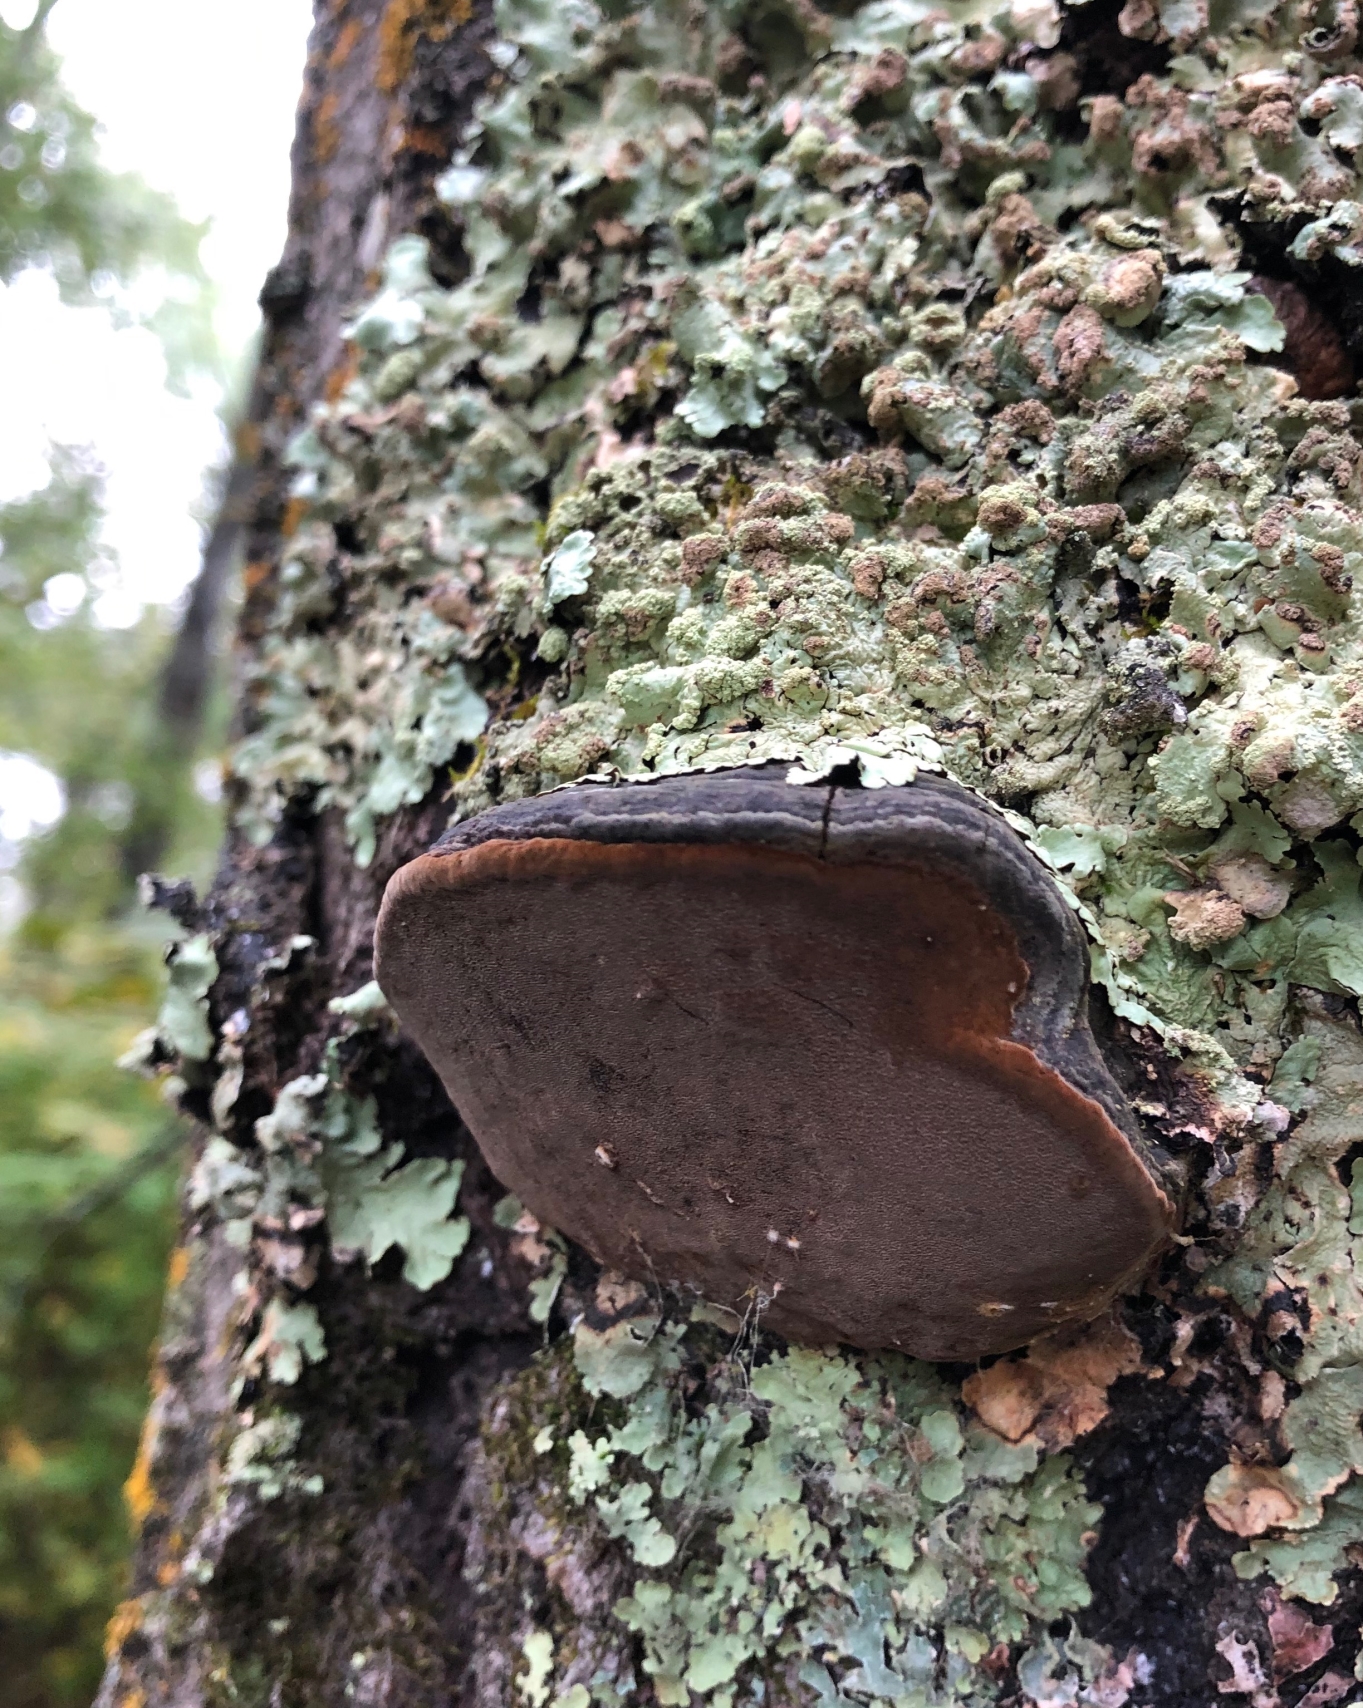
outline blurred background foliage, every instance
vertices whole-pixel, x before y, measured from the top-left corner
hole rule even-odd
[[[7,281],[28,265],[50,268],[67,303],[106,301],[117,318],[146,325],[162,337],[171,388],[182,391],[196,369],[217,367],[211,284],[200,261],[199,246],[207,228],[184,220],[171,197],[150,187],[136,174],[107,172],[99,164],[95,120],[72,100],[61,82],[59,60],[46,43],[45,22],[56,0],[44,0],[29,26],[20,31],[0,22],[0,110],[6,117],[0,140],[0,277]]]
[[[53,447],[46,487],[0,507],[0,1656],[0,1708],[65,1708],[90,1701],[100,1673],[102,1628],[123,1592],[130,1530],[120,1490],[133,1461],[170,1247],[183,1134],[155,1088],[114,1065],[158,1005],[165,921],[138,912],[136,875],[152,865],[206,878],[220,830],[210,784],[220,704],[179,723],[164,712],[160,684],[175,624],[152,610],[131,629],[99,626],[98,592],[117,572],[100,543],[101,470],[79,449]],[[43,31],[49,0],[26,30],[0,27],[0,282],[31,266],[51,269],[67,302],[101,302],[112,316],[151,327],[162,339],[172,387],[218,371],[210,285],[198,260],[201,230],[137,177],[101,170],[93,120],[69,98]]]

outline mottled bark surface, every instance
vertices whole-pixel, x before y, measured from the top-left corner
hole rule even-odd
[[[102,1708],[197,1708],[197,1704],[492,1704],[542,1700],[524,1680],[521,1640],[540,1603],[554,1597],[596,1623],[630,1583],[594,1533],[577,1549],[536,1542],[534,1501],[518,1502],[537,1468],[523,1441],[489,1464],[509,1409],[533,1418],[544,1394],[577,1380],[552,1362],[534,1366],[513,1400],[489,1401],[500,1380],[530,1367],[547,1331],[531,1320],[529,1287],[551,1256],[533,1230],[499,1227],[492,1212],[503,1195],[423,1058],[389,1026],[354,1028],[326,1007],[372,977],[372,930],[386,879],[442,832],[450,812],[443,773],[426,800],[381,820],[373,861],[359,867],[338,808],[320,812],[296,798],[267,846],[232,837],[202,919],[220,970],[210,996],[213,1032],[239,1051],[240,1088],[219,1130],[246,1149],[286,1083],[321,1072],[329,1040],[337,1082],[375,1099],[382,1134],[402,1141],[408,1157],[465,1160],[459,1206],[473,1230],[452,1275],[424,1292],[408,1284],[393,1250],[372,1269],[333,1261],[305,1213],[256,1226],[256,1266],[191,1202],[173,1281],[134,1503],[142,1522],[130,1595],[114,1623]],[[425,235],[441,283],[461,277],[459,237],[431,190],[489,77],[490,8],[451,0],[340,0],[319,5],[296,144],[290,238],[261,298],[270,325],[261,382],[260,439],[239,647],[249,658],[271,619],[282,547],[296,521],[282,449],[315,401],[335,399],[354,366],[341,327],[374,287],[386,246],[403,232]],[[1171,1257],[1155,1290],[1121,1307],[1145,1363],[1111,1387],[1106,1419],[1077,1437],[1075,1460],[1104,1517],[1086,1567],[1093,1602],[1079,1619],[1084,1635],[1121,1657],[1138,1650],[1154,1669],[1134,1693],[1084,1699],[1164,1708],[1214,1701],[1231,1679],[1227,1638],[1273,1654],[1266,1580],[1243,1582],[1230,1563],[1244,1541],[1211,1525],[1201,1506],[1207,1481],[1238,1448],[1251,1460],[1267,1456],[1261,1394],[1246,1373],[1246,1324],[1211,1297],[1193,1294],[1198,1264]],[[307,1294],[326,1334],[326,1359],[302,1367],[286,1396],[299,1433],[260,1481],[232,1475],[231,1445],[257,1424],[266,1381],[242,1347],[259,1328],[261,1273],[294,1278],[317,1269]],[[1113,7],[1099,0],[1068,15],[1064,45],[1088,94],[1107,98],[1166,60],[1152,44],[1116,33]],[[1157,1051],[1099,1006],[1096,1018],[1121,1044],[1134,1085],[1154,1084],[1174,1110],[1185,1095]],[[1363,1581],[1350,1571],[1330,1612],[1332,1669],[1353,1672]],[[583,1305],[595,1279],[589,1258],[572,1250],[563,1298]],[[1024,1700],[1007,1651],[996,1658],[999,1703]],[[1327,1668],[1321,1657],[1283,1686],[1282,1701],[1296,1703]],[[535,673],[531,647],[505,657],[506,705],[520,672]],[[185,1103],[209,1127],[209,1083],[190,1076]],[[772,1678],[773,1700],[814,1700],[790,1680]],[[327,618],[332,637],[345,632],[344,606]]]
[[[469,1158],[461,1203],[475,1224],[471,1255],[452,1282],[427,1296],[389,1275],[323,1273],[316,1293],[334,1355],[316,1382],[304,1377],[309,1458],[327,1464],[325,1501],[288,1494],[243,1522],[237,1499],[203,1532],[221,1478],[220,1453],[235,1406],[229,1390],[243,1305],[232,1289],[241,1258],[190,1222],[175,1266],[138,1486],[144,1519],[129,1599],[111,1632],[112,1665],[101,1700],[163,1702],[344,1700],[434,1702],[460,1698],[470,1657],[470,1593],[461,1570],[467,1526],[466,1458],[489,1387],[532,1354],[542,1335],[527,1319],[526,1273],[490,1220],[497,1189],[430,1070],[412,1047],[400,1045],[383,1071],[386,1125],[407,1134],[409,1153]],[[310,48],[294,155],[294,190],[286,251],[261,292],[268,328],[260,385],[263,401],[240,646],[249,648],[272,598],[272,573],[290,517],[281,451],[315,399],[334,393],[348,369],[341,323],[367,289],[393,232],[443,228],[430,188],[490,66],[479,48],[491,29],[485,8],[361,0],[321,7]],[[232,839],[205,914],[222,971],[213,996],[215,1024],[246,1011],[243,1089],[233,1118],[244,1141],[286,1081],[317,1066],[327,1031],[326,1000],[369,979],[373,920],[387,875],[430,843],[448,818],[441,790],[388,823],[374,865],[361,873],[332,819],[301,813],[263,850]],[[316,946],[262,978],[260,964],[301,933]],[[205,1584],[183,1568],[190,1543],[214,1568]]]

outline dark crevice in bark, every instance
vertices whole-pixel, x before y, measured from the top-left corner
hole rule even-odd
[[[1136,39],[1122,33],[1118,21],[1126,0],[1089,0],[1087,6],[1065,10],[1059,49],[1075,57],[1082,96],[1111,95],[1120,98],[1141,75],[1163,76],[1174,52],[1170,43]]]
[[[1328,251],[1313,261],[1300,260],[1291,253],[1293,244],[1310,217],[1304,212],[1285,218],[1256,218],[1250,204],[1240,194],[1229,192],[1219,199],[1223,210],[1232,220],[1243,247],[1241,264],[1254,275],[1255,287],[1269,298],[1287,333],[1284,350],[1263,356],[1263,362],[1292,371],[1304,396],[1311,398],[1345,397],[1356,391],[1358,374],[1363,364],[1363,300],[1358,289],[1356,270]]]
[[[1245,1544],[1213,1527],[1200,1508],[1208,1478],[1226,1461],[1227,1441],[1204,1407],[1208,1383],[1202,1379],[1186,1392],[1139,1377],[1128,1377],[1113,1387],[1113,1415],[1074,1449],[1093,1499],[1104,1504],[1104,1519],[1087,1567],[1095,1602],[1083,1622],[1086,1633],[1122,1654],[1135,1647],[1152,1662],[1152,1679],[1140,1699],[1152,1708],[1182,1708],[1205,1697],[1215,1663],[1216,1618],[1208,1620],[1209,1607],[1248,1636],[1260,1636],[1264,1619],[1256,1604],[1257,1587],[1241,1583],[1230,1564],[1230,1555]],[[1180,1527],[1193,1518],[1199,1519],[1186,1546],[1186,1563],[1179,1563]]]
[[[1184,1389],[1138,1376],[1122,1378],[1111,1391],[1112,1416],[1074,1449],[1092,1497],[1104,1505],[1104,1520],[1087,1567],[1095,1602],[1081,1622],[1087,1634],[1123,1654],[1134,1648],[1148,1658],[1153,1673],[1138,1698],[1144,1708],[1181,1708],[1207,1699],[1231,1671],[1214,1646],[1228,1632],[1255,1643],[1265,1658],[1274,1652],[1266,1618],[1274,1600],[1263,1579],[1242,1582],[1230,1561],[1247,1543],[1216,1528],[1201,1508],[1206,1479],[1226,1461],[1231,1439],[1224,1424],[1225,1398],[1206,1374]],[[1336,1644],[1320,1661],[1279,1683],[1283,1708],[1299,1704],[1326,1671],[1350,1674],[1359,1648],[1354,1633],[1363,1596],[1363,1573],[1342,1573],[1338,1598],[1329,1609],[1297,1603],[1304,1615],[1333,1626]]]

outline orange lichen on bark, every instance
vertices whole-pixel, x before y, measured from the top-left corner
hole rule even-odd
[[[291,538],[296,532],[307,511],[307,501],[297,496],[288,500],[280,526],[280,534],[283,539]]]
[[[327,58],[328,69],[335,70],[342,66],[348,59],[362,35],[362,28],[358,20],[351,19],[342,28]]]
[[[153,1372],[152,1401],[144,1418],[134,1464],[123,1486],[124,1501],[134,1528],[140,1530],[157,1507],[158,1499],[152,1482],[151,1467],[159,1432],[161,1407],[156,1403],[166,1386],[166,1378],[158,1371]]]
[[[334,157],[340,145],[342,133],[339,117],[340,103],[337,94],[330,90],[318,104],[312,120],[312,130],[314,143],[313,154],[315,162],[319,165],[325,165]]]
[[[235,429],[233,437],[234,448],[238,456],[244,460],[253,461],[258,457],[263,439],[259,423],[244,420]]]
[[[155,1435],[155,1430],[144,1424],[139,1450],[132,1469],[123,1486],[124,1501],[135,1528],[140,1529],[154,1510],[157,1503],[150,1476],[148,1437]]]
[[[448,137],[438,130],[428,126],[414,126],[405,131],[402,140],[402,146],[408,153],[421,154],[442,159],[448,155],[450,146]]]
[[[384,93],[393,94],[402,86],[411,71],[416,42],[422,38],[433,41],[444,40],[472,17],[472,0],[390,0],[379,25],[379,55],[376,82]]]
[[[326,403],[334,403],[339,399],[358,371],[358,357],[353,347],[348,349],[344,357],[328,375],[324,389],[324,395]]]
[[[104,1649],[106,1657],[111,1658],[118,1652],[129,1637],[140,1628],[143,1620],[143,1608],[140,1599],[135,1597],[123,1601],[116,1607],[105,1628]]]

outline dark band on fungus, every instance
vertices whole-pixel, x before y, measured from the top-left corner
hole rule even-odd
[[[1000,816],[963,788],[931,777],[901,788],[791,787],[781,768],[691,775],[617,787],[582,786],[495,808],[452,831],[391,880],[377,926],[378,981],[433,1064],[501,1180],[533,1210],[615,1270],[688,1286],[736,1310],[764,1300],[770,1326],[798,1339],[891,1347],[938,1359],[966,1359],[1016,1346],[1061,1323],[1089,1316],[1144,1270],[1171,1230],[1174,1210],[1152,1172],[1135,1121],[1088,1028],[1087,939],[1049,874]]]

